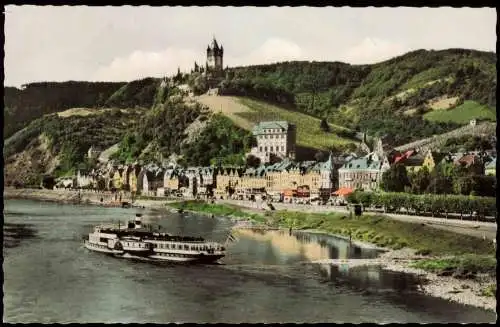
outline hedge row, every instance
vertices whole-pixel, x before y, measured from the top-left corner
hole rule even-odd
[[[364,207],[373,206],[380,206],[384,207],[386,211],[398,211],[404,208],[417,214],[421,213],[430,212],[437,215],[442,214],[454,213],[461,214],[471,214],[474,212],[481,216],[496,216],[497,212],[496,203],[496,198],[492,197],[484,197],[457,195],[441,195],[431,194],[417,195],[405,193],[381,193],[355,192],[349,196],[349,202],[354,203],[361,203]]]

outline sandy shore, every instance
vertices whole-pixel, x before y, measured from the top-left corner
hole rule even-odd
[[[446,276],[439,276],[436,274],[428,272],[424,270],[410,267],[411,262],[423,258],[415,255],[416,250],[406,248],[399,250],[394,250],[383,253],[380,257],[385,263],[382,268],[388,270],[414,274],[419,276],[425,280],[422,286],[422,292],[431,296],[443,298],[451,301],[482,308],[496,312],[496,297],[483,297],[480,293],[482,289],[491,284],[496,284],[496,279],[490,276],[479,276],[474,280],[462,280]]]
[[[461,280],[447,276],[442,276],[419,269],[410,267],[411,263],[424,257],[415,254],[415,250],[406,248],[399,250],[394,250],[378,247],[373,244],[354,240],[353,243],[362,247],[375,248],[386,251],[377,259],[383,261],[383,269],[419,275],[425,282],[422,286],[422,290],[425,294],[446,299],[451,301],[495,311],[496,307],[496,297],[487,297],[480,295],[481,290],[488,285],[497,283],[494,278],[486,276],[479,276],[474,280]],[[50,201],[65,203],[78,203],[78,191],[34,189],[23,189],[5,188],[3,193],[5,199],[16,198]],[[80,192],[80,203],[84,203],[96,205],[118,205],[114,200],[114,194],[107,193]],[[149,208],[164,208],[176,213],[176,209],[167,207],[166,204],[173,201],[168,201],[164,199],[156,200],[137,200],[133,202],[134,206]],[[251,208],[241,208],[247,213],[261,213],[262,210]],[[236,222],[243,221],[250,222],[246,218],[231,216],[230,219]],[[330,234],[319,230],[304,230],[304,232]],[[199,214],[212,215],[200,212],[195,212]],[[336,237],[345,238],[344,236],[332,235]],[[123,202],[131,199],[122,198]],[[102,196],[103,203],[99,202]]]

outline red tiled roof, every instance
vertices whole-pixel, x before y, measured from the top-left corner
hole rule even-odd
[[[415,150],[411,149],[413,150],[409,150],[404,153],[404,155],[407,159],[408,158],[415,153]]]
[[[397,163],[405,159],[406,159],[405,155],[398,155],[400,156],[396,156],[394,162],[395,163]]]
[[[470,155],[466,155],[457,160],[458,163],[465,164],[468,166],[469,166],[475,163],[476,157],[475,155],[469,154]]]

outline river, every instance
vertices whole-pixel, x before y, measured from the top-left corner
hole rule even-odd
[[[379,323],[402,322],[437,323],[456,322],[495,322],[495,313],[423,295],[416,290],[416,282],[413,276],[383,271],[375,267],[339,268],[309,262],[328,258],[374,258],[377,254],[376,250],[349,246],[346,241],[323,235],[296,233],[243,231],[236,234],[236,241],[228,245],[228,253],[220,265],[190,266],[156,264],[114,258],[88,251],[82,247],[81,240],[98,223],[125,221],[132,218],[137,210],[82,205],[78,206],[23,200],[5,200],[4,205],[4,322],[14,323],[21,322],[64,323],[70,322],[143,323],[192,322],[196,323],[317,322],[351,323],[372,322]],[[233,223],[228,219],[143,209],[145,223],[160,225],[162,231],[203,237],[223,242]]]

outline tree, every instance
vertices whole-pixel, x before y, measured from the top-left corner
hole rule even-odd
[[[325,160],[325,153],[321,151],[319,151],[315,153],[314,157],[317,162],[321,162]]]
[[[258,168],[256,167],[260,166],[261,162],[260,158],[257,157],[251,154],[246,158],[246,166],[249,167]]]
[[[474,188],[474,181],[472,177],[470,176],[462,176],[464,177],[460,177],[454,178],[453,183],[453,190],[455,194],[464,195],[470,195]]]
[[[433,173],[429,184],[426,191],[427,193],[442,194],[452,194],[453,192],[453,178],[451,177],[445,176],[441,174],[435,174]]]
[[[421,194],[425,192],[427,189],[431,181],[431,176],[427,168],[428,167],[423,167],[423,168],[414,173],[409,176],[410,178],[410,185],[411,183],[410,189],[411,193],[417,194]]]
[[[282,161],[282,159],[276,155],[272,153],[270,155],[270,160],[269,162],[271,165]]]
[[[44,175],[42,179],[42,184],[41,182],[43,188],[52,189],[53,189],[55,184],[55,180],[54,176],[48,175]]]
[[[324,132],[330,132],[330,127],[327,121],[323,118],[320,123],[320,129]]]
[[[409,186],[410,182],[404,165],[397,163],[389,168],[382,176],[382,181],[381,186],[384,191],[391,192],[404,192],[405,186]]]

